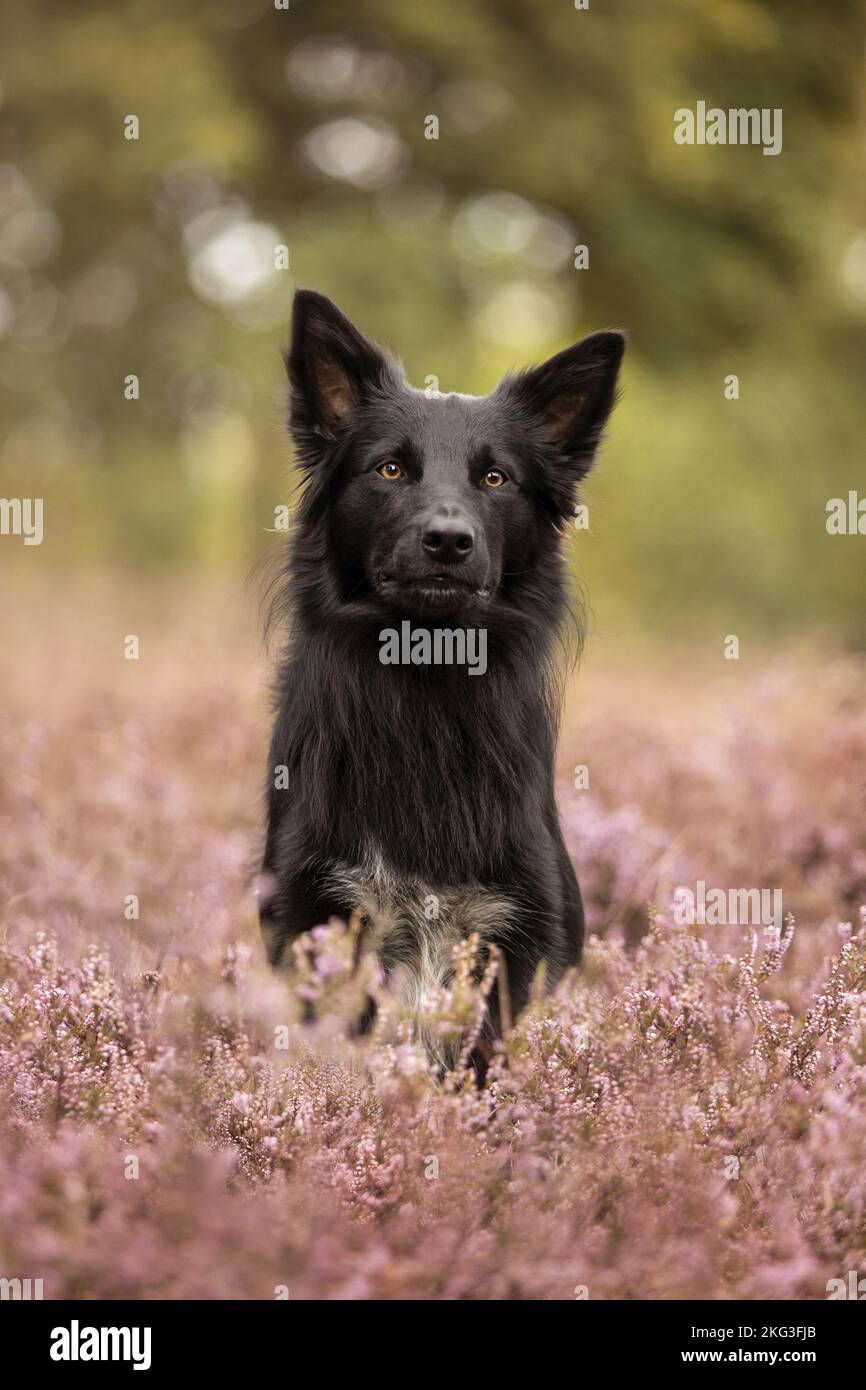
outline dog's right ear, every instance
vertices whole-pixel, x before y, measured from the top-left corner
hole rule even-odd
[[[341,423],[370,391],[382,386],[394,374],[394,367],[382,351],[361,333],[329,298],[312,290],[298,290],[294,296],[290,347],[285,359],[291,390],[291,430],[302,455],[309,459],[325,444],[337,437]]]

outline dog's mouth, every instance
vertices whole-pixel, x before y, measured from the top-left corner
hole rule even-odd
[[[376,587],[383,596],[393,601],[402,602],[416,609],[443,611],[456,609],[471,601],[484,603],[489,600],[491,593],[490,585],[482,586],[445,571],[433,572],[419,576],[399,577],[386,570],[380,570],[376,576]]]

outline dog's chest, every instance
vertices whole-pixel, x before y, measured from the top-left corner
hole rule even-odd
[[[506,896],[477,884],[441,887],[394,873],[380,854],[372,854],[361,865],[335,864],[329,876],[329,889],[348,906],[360,929],[361,949],[377,954],[389,990],[411,1009],[420,1009],[426,996],[449,982],[453,972],[455,947],[475,933],[481,947],[504,941],[515,928],[516,906]]]

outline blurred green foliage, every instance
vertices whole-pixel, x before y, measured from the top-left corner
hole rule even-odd
[[[291,496],[281,358],[293,285],[312,285],[332,295],[367,331],[399,352],[414,383],[483,393],[512,365],[538,360],[588,330],[611,324],[631,329],[624,396],[589,496],[592,532],[576,535],[573,549],[602,633],[624,626],[821,627],[855,642],[866,641],[866,537],[827,535],[826,500],[858,488],[865,497],[866,236],[862,0],[656,0],[595,0],[583,11],[566,0],[296,1],[220,0],[182,7],[168,0],[33,1],[5,11],[0,112],[0,495],[45,496],[45,545],[25,553],[31,564],[246,565],[273,544],[274,507]],[[783,153],[768,158],[755,146],[678,146],[673,139],[675,109],[707,105],[783,109]],[[740,400],[724,399],[727,375],[739,376]],[[127,375],[140,377],[140,400],[124,398]],[[575,269],[574,247],[589,247],[589,269]],[[286,245],[290,269],[276,269],[275,246]],[[139,139],[124,138],[128,116],[138,116]]]

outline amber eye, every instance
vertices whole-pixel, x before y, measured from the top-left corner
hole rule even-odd
[[[389,461],[382,464],[375,470],[379,475],[388,480],[397,480],[403,476],[403,471],[398,464],[392,461]]]
[[[505,474],[497,469],[490,469],[485,474],[483,478],[483,483],[490,488],[500,488],[507,480]]]

